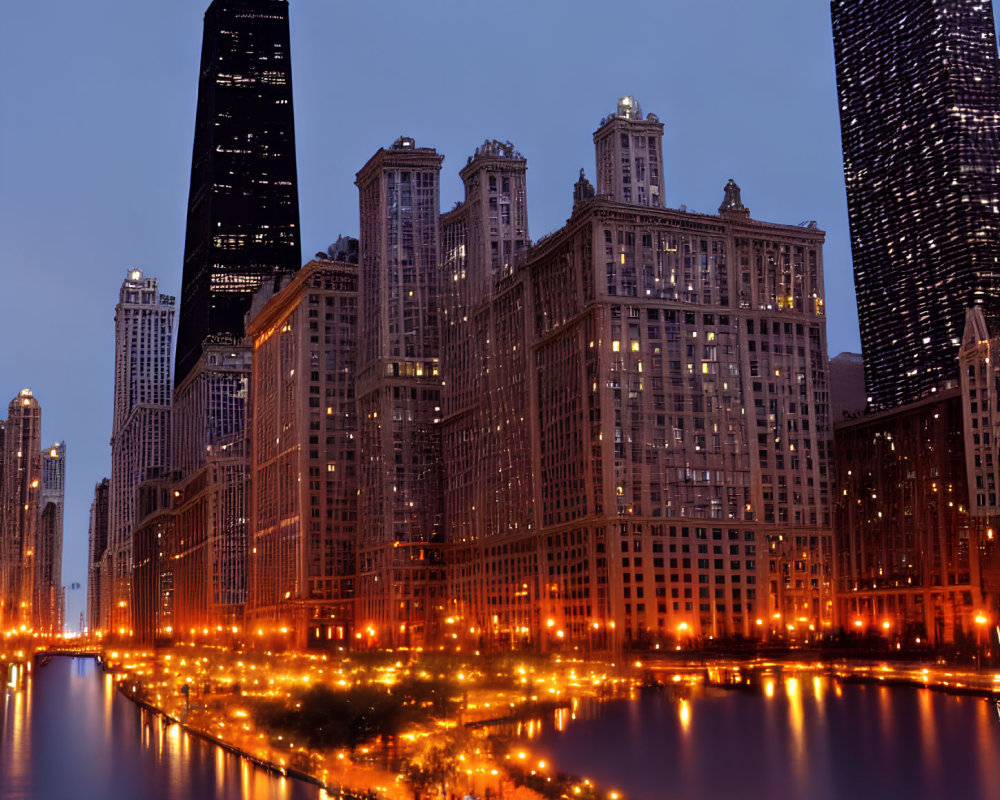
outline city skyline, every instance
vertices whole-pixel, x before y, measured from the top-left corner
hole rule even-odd
[[[829,9],[777,2],[751,10],[732,4],[731,26],[712,25],[716,46],[697,46],[677,31],[709,24],[704,9],[642,7],[656,25],[663,48],[640,48],[620,62],[587,58],[587,48],[600,49],[605,36],[596,4],[584,3],[551,11],[516,5],[487,32],[481,19],[454,3],[403,11],[388,18],[366,9],[322,8],[319,3],[293,2],[290,9],[304,259],[344,233],[358,233],[357,196],[352,177],[374,150],[404,134],[445,155],[441,193],[442,212],[462,196],[459,166],[484,138],[510,139],[528,158],[531,226],[537,238],[561,226],[570,213],[573,183],[581,166],[594,178],[592,133],[618,97],[632,93],[666,125],[663,153],[666,206],[713,211],[726,181],[735,177],[755,218],[792,224],[813,218],[828,234],[825,250],[831,353],[859,349],[847,233]],[[132,7],[111,14],[65,5],[55,24],[36,21],[40,9],[14,8],[1,57],[34,65],[22,82],[0,86],[0,101],[25,113],[0,119],[0,163],[9,189],[0,199],[0,241],[7,291],[0,302],[5,337],[31,321],[19,309],[45,308],[61,335],[25,353],[6,351],[0,358],[0,370],[12,387],[30,384],[46,405],[44,440],[66,439],[75,453],[67,480],[65,584],[85,580],[87,518],[94,484],[108,474],[113,338],[112,295],[125,269],[136,267],[159,279],[165,293],[179,294],[201,28],[205,0],[193,0],[157,10],[155,18]],[[36,31],[46,31],[48,52],[81,56],[73,73],[93,75],[101,95],[66,81],[28,56]],[[382,61],[374,62],[354,31],[375,29],[398,46]],[[91,32],[92,49],[81,53],[78,13],[104,20],[107,27]],[[82,590],[67,595],[67,624],[74,629],[85,598]],[[504,48],[502,59],[481,59],[473,34]],[[145,21],[162,34],[153,44],[132,35]],[[403,35],[420,24],[428,31],[417,47]],[[431,20],[462,21],[459,35]],[[61,280],[37,282],[36,275],[47,268]],[[478,59],[479,69],[469,70],[461,59]],[[427,54],[436,48],[448,53],[446,61]],[[49,293],[35,302],[38,283]],[[408,82],[397,80],[406,65]]]

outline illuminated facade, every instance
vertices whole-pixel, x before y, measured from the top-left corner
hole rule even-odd
[[[136,493],[139,484],[153,472],[160,473],[170,462],[171,370],[175,305],[174,297],[159,293],[157,280],[131,269],[120,289],[119,301],[115,309],[115,376],[111,450],[108,548],[112,575],[110,584],[109,631],[125,636],[133,628],[129,601],[131,573],[133,565],[132,538],[136,521]]]
[[[276,292],[266,293],[266,286],[255,299],[247,335],[253,343],[249,418],[250,538],[247,613],[248,640],[260,645],[289,647],[348,646],[352,643],[358,497],[355,386],[355,360],[357,351],[358,265],[330,260],[313,260]]]
[[[956,378],[956,358],[963,330],[966,306],[988,302],[1000,287],[1000,172],[1000,73],[991,3],[954,0],[880,0],[860,3],[849,0],[833,0],[832,11],[846,183],[861,336],[870,402],[875,409],[908,403]]]
[[[463,636],[470,631],[480,647],[553,646],[570,641],[593,649],[735,637],[813,639],[833,623],[830,419],[822,263],[823,232],[813,225],[787,226],[752,221],[735,182],[727,183],[718,215],[701,215],[613,199],[581,178],[568,225],[537,243],[465,321],[478,345],[476,383],[450,390],[452,366],[445,336],[445,389],[446,528],[453,558],[449,573],[449,616]],[[469,271],[470,246],[462,262],[463,208],[443,216],[443,286]],[[642,144],[658,154],[656,120]],[[447,325],[452,302],[444,288]]]
[[[87,627],[90,634],[109,629],[108,608],[110,600],[108,569],[109,489],[110,485],[109,479],[105,478],[95,486],[93,499],[90,509],[88,533]]]
[[[42,471],[35,569],[34,629],[47,634],[61,633],[64,625],[64,591],[62,585],[62,564],[65,491],[66,447],[65,442],[54,444],[42,452]]]
[[[916,644],[918,638],[935,646],[960,641],[963,635],[974,636],[974,619],[983,604],[981,565],[997,546],[986,538],[987,520],[970,515],[963,445],[962,396],[954,386],[906,406],[838,423],[835,427],[837,470],[837,597],[840,624],[849,631],[877,634],[906,645]]]
[[[363,644],[387,646],[420,644],[433,638],[443,604],[442,524],[440,419],[442,382],[439,372],[439,173],[443,157],[431,148],[418,148],[412,139],[401,137],[389,148],[380,149],[356,175],[360,198],[359,322],[358,334],[359,550],[357,623]]]
[[[443,397],[444,515],[449,554],[447,620],[473,620],[474,638],[515,645],[538,623],[538,557],[533,539],[530,446],[526,433],[524,319],[523,299],[508,292],[504,300],[493,304],[494,291],[511,276],[530,245],[527,220],[526,161],[510,142],[491,141],[482,144],[460,172],[465,188],[465,202],[441,217],[442,267],[440,274]]]
[[[244,319],[253,295],[264,279],[279,273],[294,273],[301,265],[288,11],[286,0],[213,0],[205,16],[188,213],[174,386],[179,386],[201,358],[202,342],[212,335],[242,336]]]
[[[2,453],[0,457],[0,630],[30,629],[35,621],[33,608],[42,460],[40,435],[41,409],[31,390],[23,389],[9,404],[7,418],[3,427]]]
[[[968,488],[968,508],[973,520],[971,544],[975,549],[979,562],[978,576],[983,605],[976,609],[977,615],[982,611],[992,627],[1000,618],[1000,510],[997,488],[1000,483],[1000,456],[997,437],[1000,433],[1000,372],[997,363],[997,355],[1000,351],[1000,321],[993,315],[988,315],[982,306],[973,306],[967,311],[966,324],[959,356],[965,464]]]
[[[174,392],[173,440],[174,522],[165,551],[171,573],[162,583],[170,586],[174,637],[187,639],[214,635],[218,630],[242,625],[246,592],[247,528],[248,519],[246,473],[246,404],[251,358],[250,348],[244,341],[221,335],[205,341],[200,360]]]
[[[640,105],[634,97],[626,96],[619,100],[616,113],[604,118],[593,136],[597,165],[597,193],[617,202],[659,208],[664,205],[664,184],[662,150],[663,125],[655,114],[649,114],[644,119]]]

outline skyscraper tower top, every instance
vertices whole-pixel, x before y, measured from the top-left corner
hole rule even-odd
[[[831,3],[846,184],[859,318],[869,401],[875,409],[904,404],[958,379],[957,358],[967,305],[995,305],[1000,281],[1000,73],[991,3],[965,0],[835,0]]]
[[[599,129],[593,134],[597,172],[597,195],[605,195],[618,202],[651,207],[663,207],[664,185],[662,170],[662,145],[663,125],[654,113],[643,118],[641,106],[634,97],[626,96],[619,99],[616,113],[603,118]]]
[[[214,0],[205,16],[179,322],[175,385],[179,385],[197,362],[206,337],[221,334],[242,337],[244,318],[253,294],[266,277],[297,271],[301,263],[288,12],[286,0]]]

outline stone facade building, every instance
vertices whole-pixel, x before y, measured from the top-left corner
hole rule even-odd
[[[261,290],[254,303],[247,335],[253,343],[249,415],[250,500],[249,585],[246,615],[249,641],[270,646],[347,646],[353,642],[358,500],[358,448],[355,391],[358,309],[358,268],[356,264],[315,259],[274,291]]]
[[[417,147],[411,138],[401,137],[391,147],[380,149],[357,174],[360,202],[359,298],[357,384],[359,452],[359,546],[357,625],[363,642],[385,646],[416,645],[432,640],[443,605],[443,583],[440,420],[441,400],[438,275],[439,265],[439,173],[443,157],[431,148]]]

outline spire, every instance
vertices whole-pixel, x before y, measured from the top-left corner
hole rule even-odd
[[[593,186],[585,176],[584,169],[580,169],[579,179],[574,186],[574,208],[580,201],[595,197],[595,190]]]

